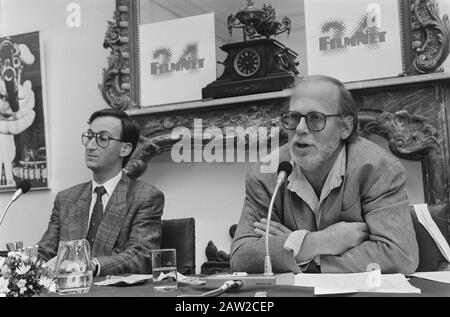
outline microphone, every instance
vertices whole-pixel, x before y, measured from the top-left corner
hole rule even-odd
[[[265,236],[265,243],[266,253],[264,267],[264,276],[273,276],[271,260],[269,250],[269,233],[271,218],[273,207],[278,190],[281,185],[285,180],[292,172],[293,168],[291,164],[286,161],[282,161],[279,165],[277,172],[278,174],[276,186],[270,202],[267,220]]]
[[[292,173],[293,169],[292,165],[288,162],[286,161],[284,161],[280,163],[277,170],[278,175],[277,180],[277,184],[282,184],[285,180],[285,178],[289,176]]]
[[[279,285],[293,285],[294,279],[293,273],[281,274],[276,279],[273,273],[269,251],[269,246],[268,242],[271,216],[275,199],[280,186],[292,172],[293,168],[289,162],[284,161],[279,164],[277,171],[278,175],[274,192],[271,199],[268,212],[266,229],[265,234],[265,244],[266,254],[264,264],[264,274],[248,274],[244,272],[235,272],[231,274],[218,274],[206,278],[206,286],[212,287],[216,287],[225,281],[230,280],[238,281],[249,286],[265,286],[278,284]]]
[[[11,199],[12,203],[13,202],[18,199],[21,195],[26,193],[31,189],[32,185],[30,181],[28,180],[23,180],[16,186],[17,190]]]
[[[23,180],[16,186],[17,190],[14,194],[4,210],[0,218],[0,226],[3,221],[5,215],[11,204],[18,199],[21,195],[26,193],[31,189],[32,185],[30,181],[28,180]]]

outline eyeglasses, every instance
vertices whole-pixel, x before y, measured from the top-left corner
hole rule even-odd
[[[318,112],[310,112],[304,115],[296,111],[287,111],[289,112],[282,113],[280,119],[281,122],[284,127],[289,130],[295,130],[300,122],[302,117],[304,117],[307,125],[308,129],[314,132],[318,132],[323,130],[326,125],[326,118],[334,116],[341,116],[341,114],[334,114],[326,115],[322,113]]]
[[[113,138],[108,135],[104,132],[102,132],[96,133],[91,131],[87,131],[87,132],[82,133],[81,137],[82,143],[85,146],[95,137],[96,142],[99,147],[103,148],[107,148],[110,144],[110,140],[114,140],[122,142],[124,142],[125,141],[119,139]]]

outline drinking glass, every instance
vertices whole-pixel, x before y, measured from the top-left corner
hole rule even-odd
[[[151,251],[152,253],[152,261],[153,283],[155,291],[160,292],[167,292],[172,291],[177,289],[177,278],[176,255],[176,249],[156,249]]]

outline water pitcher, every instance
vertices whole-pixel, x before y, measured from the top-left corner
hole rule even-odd
[[[57,292],[61,294],[78,294],[87,293],[90,289],[92,282],[92,268],[90,258],[90,246],[87,240],[81,239],[82,240],[60,241],[59,244],[58,253],[55,268],[55,272]]]

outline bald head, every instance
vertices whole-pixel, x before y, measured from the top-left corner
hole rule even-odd
[[[352,117],[351,123],[353,124],[352,133],[345,142],[348,143],[352,142],[358,135],[358,108],[351,94],[344,85],[344,84],[335,78],[323,75],[312,75],[310,76],[306,76],[300,80],[296,87],[295,87],[291,102],[291,109],[299,98],[308,98],[315,101],[319,105],[330,105],[330,111],[334,113],[340,113],[344,117]]]
[[[339,90],[337,86],[331,82],[323,79],[318,76],[310,76],[302,80],[296,87],[292,96],[291,108],[296,105],[296,101],[300,98],[304,100],[306,99],[311,100],[311,104],[322,105],[330,105],[329,109],[329,113],[340,113],[340,109],[339,104],[340,94]]]

